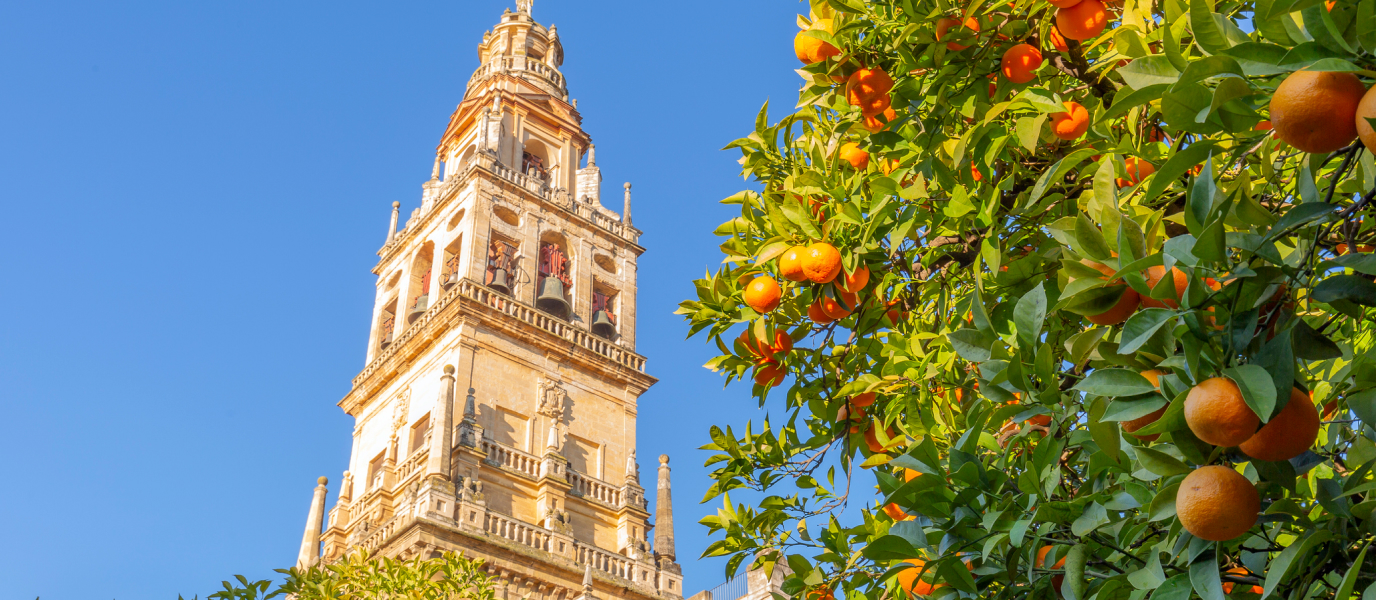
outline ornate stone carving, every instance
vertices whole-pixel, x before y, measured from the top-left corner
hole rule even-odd
[[[542,378],[537,385],[537,397],[538,405],[537,412],[558,422],[562,422],[567,395],[566,391],[561,387],[561,381]]]
[[[392,430],[394,434],[406,425],[409,413],[409,405],[411,390],[408,386],[399,393],[393,408]]]

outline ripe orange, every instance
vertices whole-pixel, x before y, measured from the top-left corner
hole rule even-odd
[[[758,313],[768,313],[779,306],[781,295],[781,289],[776,280],[769,276],[763,275],[750,281],[743,294],[744,301]]]
[[[1096,37],[1102,32],[1107,24],[1107,9],[1100,0],[1083,0],[1068,8],[1059,8],[1056,13],[1056,24],[1062,35],[1067,39],[1081,41]]]
[[[823,296],[821,302],[821,307],[824,313],[833,319],[841,319],[849,316],[856,307],[856,296],[852,294],[841,292],[839,301],[830,297]]]
[[[1355,119],[1356,128],[1360,138],[1369,151],[1376,152],[1376,131],[1366,119],[1371,118],[1376,118],[1376,95],[1369,91],[1363,95],[1359,103]]]
[[[1224,573],[1233,575],[1246,576],[1251,574],[1249,570],[1243,567],[1237,567],[1228,570]],[[1222,587],[1224,594],[1231,594],[1234,588],[1235,584],[1231,582],[1223,582]],[[1250,592],[1259,595],[1264,593],[1264,588],[1260,586],[1252,586]]]
[[[1158,420],[1166,411],[1169,405],[1167,405],[1147,415],[1127,421],[1122,423],[1123,430],[1129,434],[1133,434],[1140,439],[1150,442],[1158,439],[1160,434],[1135,435],[1134,432]],[[1141,373],[1141,375],[1149,380],[1158,390],[1160,389],[1159,378],[1163,373],[1157,370],[1149,370]]]
[[[1179,299],[1183,297],[1188,285],[1188,276],[1181,270],[1173,267],[1171,273],[1174,285],[1175,293],[1174,299],[1158,300],[1142,296],[1142,307],[1170,308],[1174,309],[1179,307]],[[1148,287],[1154,289],[1165,276],[1164,266],[1150,266],[1144,275]]]
[[[981,173],[978,169],[975,163],[972,162],[970,166],[971,170],[971,174],[974,181],[977,182],[981,182],[983,177]]]
[[[808,309],[808,315],[809,319],[820,325],[824,325],[833,322],[835,319],[826,314],[821,305],[822,298],[819,298],[811,304]]]
[[[741,343],[761,358],[767,361],[774,361],[783,359],[791,352],[793,344],[791,338],[785,331],[776,331],[772,339],[766,338],[757,339],[753,346],[748,337],[748,332],[742,332],[740,339]]]
[[[1065,557],[1063,556],[1052,566],[1046,566],[1046,558],[1053,546],[1048,545],[1041,548],[1038,552],[1035,563],[1037,568],[1050,570],[1063,569],[1065,565]],[[1052,575],[1052,584],[1057,593],[1061,593],[1061,589],[1064,579],[1064,574]]]
[[[809,65],[823,61],[842,53],[835,46],[816,38],[809,36],[800,31],[795,37],[794,44],[796,57],[802,62]],[[813,23],[812,30],[830,31],[830,19],[820,19]]]
[[[1285,461],[1300,455],[1310,448],[1316,440],[1321,420],[1317,410],[1309,396],[1297,388],[1292,388],[1289,401],[1284,408],[1249,439],[1239,445],[1239,449],[1246,455],[1255,459],[1267,461]]]
[[[848,78],[845,91],[848,102],[852,105],[860,107],[866,115],[878,114],[889,107],[890,102],[889,93],[894,84],[892,78],[881,68],[861,68],[856,71]]]
[[[962,25],[957,19],[946,17],[948,18],[942,18],[937,21],[935,33],[938,41],[944,39],[949,31],[953,28]],[[965,19],[963,27],[976,33],[980,31],[979,22],[974,17]],[[962,45],[952,41],[947,44],[948,49],[954,51],[959,51],[967,49],[970,45]]]
[[[882,94],[875,97],[857,101],[852,101],[851,104],[861,109],[862,115],[866,117],[873,117],[891,109],[891,97],[887,94]]]
[[[885,451],[885,447],[879,439],[877,432],[878,428],[878,424],[874,423],[866,430],[864,435],[867,447],[873,453],[880,453]],[[892,428],[885,428],[885,434],[886,438],[892,441],[896,435]]]
[[[868,283],[870,276],[870,270],[866,265],[862,265],[857,269],[850,273],[844,273],[841,279],[837,280],[837,286],[844,291],[854,294],[860,292]]]
[[[850,404],[854,406],[865,407],[871,406],[876,401],[876,394],[873,392],[867,392],[850,397]]]
[[[767,362],[757,367],[754,379],[757,384],[768,387],[776,387],[781,384],[786,374],[785,369],[779,364],[772,362]]]
[[[1354,74],[1345,72],[1320,72],[1301,70],[1291,74],[1278,86],[1270,101],[1270,116],[1276,137],[1305,152],[1318,153],[1335,151],[1356,139],[1358,135],[1357,113],[1367,89]]]
[[[896,113],[891,107],[883,109],[882,114],[884,119],[880,120],[877,115],[863,115],[863,119],[862,126],[871,133],[876,133],[880,131],[885,127],[887,123],[892,123],[897,117]]]
[[[825,242],[816,242],[807,247],[802,256],[802,264],[803,270],[808,279],[815,283],[828,283],[834,280],[839,274],[841,270],[841,256],[838,250],[830,244]]]
[[[1115,183],[1121,188],[1130,187],[1139,183],[1147,176],[1155,172],[1154,165],[1136,157],[1127,157],[1124,162],[1126,172],[1129,178],[1116,178]]]
[[[831,588],[824,586],[818,586],[807,591],[805,598],[805,600],[835,600],[834,593]]]
[[[802,255],[807,248],[804,246],[793,246],[784,252],[779,258],[778,263],[780,275],[788,280],[797,282],[806,280],[807,276],[803,273],[802,266]]]
[[[916,596],[927,596],[937,589],[945,586],[945,584],[934,584],[920,579],[919,575],[924,569],[925,561],[921,559],[907,559],[906,562],[915,566],[901,571],[897,576],[900,586],[910,594]],[[929,569],[927,576],[931,576],[935,569]]]
[[[1201,440],[1213,445],[1229,447],[1238,445],[1246,441],[1256,433],[1261,421],[1244,400],[1238,386],[1232,381],[1223,377],[1215,377],[1201,382],[1188,393],[1184,406],[1184,416],[1191,431]]]
[[[839,158],[843,161],[850,164],[855,170],[865,170],[868,166],[870,157],[868,152],[860,149],[857,143],[847,142],[841,146],[838,152]]]
[[[1260,507],[1259,493],[1253,484],[1240,474],[1227,467],[1215,465],[1202,467],[1192,472],[1181,482],[1176,499],[1176,511],[1182,526],[1194,536],[1208,541],[1228,541],[1246,533],[1256,522]]]
[[[838,409],[837,423],[850,422],[849,434],[858,433],[860,424],[863,423],[866,413],[864,409],[860,407],[851,407],[848,405],[844,404]]]
[[[1048,3],[1057,8],[1069,8],[1074,6],[1082,0],[1048,0]]]
[[[1032,81],[1035,77],[1035,71],[1041,66],[1043,59],[1041,52],[1035,47],[1025,43],[1021,43],[1014,46],[1005,52],[1001,60],[1001,71],[1006,79],[1014,83],[1020,84]]]
[[[888,503],[883,508],[883,512],[895,521],[901,521],[908,520],[913,518],[897,505],[893,503]]]
[[[1065,101],[1066,112],[1055,113],[1050,116],[1052,130],[1055,136],[1063,140],[1072,141],[1082,136],[1089,129],[1089,116],[1087,110],[1077,102],[1071,101]]]
[[[1049,28],[1048,35],[1048,40],[1051,44],[1053,48],[1059,52],[1065,53],[1069,51],[1068,44],[1065,38],[1060,32],[1055,25],[1054,25]]]
[[[1102,313],[1085,317],[1092,323],[1100,325],[1112,325],[1124,322],[1138,308],[1140,301],[1140,295],[1124,283],[1115,281],[1115,285],[1123,288],[1123,292],[1117,303]],[[1091,267],[1103,273],[1107,277],[1115,274],[1115,270],[1101,263],[1088,259],[1082,259],[1081,263]]]
[[[922,472],[912,469],[904,469],[904,481],[907,482],[911,481],[922,475]]]

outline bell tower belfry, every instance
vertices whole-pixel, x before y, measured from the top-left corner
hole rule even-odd
[[[478,44],[479,65],[440,139],[430,179],[423,184],[420,204],[404,218],[396,202],[377,266],[377,289],[364,367],[338,406],[356,419],[350,462],[323,534],[312,539],[309,522],[299,564],[333,560],[358,547],[380,555],[406,557],[456,550],[483,559],[505,593],[548,600],[582,597],[673,599],[682,597],[682,575],[672,550],[650,542],[652,524],[636,458],[637,398],[657,381],[645,372],[645,358],[636,353],[638,232],[629,221],[630,183],[624,189],[625,216],[602,206],[595,152],[560,70],[565,55],[556,29],[533,21],[531,0],[520,0]],[[313,515],[324,511],[323,482],[312,501]],[[666,468],[658,481],[668,496]]]

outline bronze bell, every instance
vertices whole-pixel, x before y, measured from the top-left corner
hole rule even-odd
[[[407,316],[407,322],[408,326],[412,324],[428,310],[428,294],[419,296]]]
[[[610,340],[614,338],[616,334],[615,325],[611,320],[606,310],[599,310],[594,313],[591,329],[592,333]]]
[[[540,292],[536,299],[536,307],[564,319],[568,319],[569,305],[565,298],[563,281],[555,277],[544,277],[541,281]]]
[[[505,269],[497,268],[493,270],[492,280],[488,287],[505,295],[511,295],[512,293],[508,271]]]
[[[442,288],[447,291],[448,290],[458,283],[460,278],[457,270],[451,272],[446,276],[441,284]]]

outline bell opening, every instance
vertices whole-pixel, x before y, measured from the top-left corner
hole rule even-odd
[[[489,284],[490,288],[503,294],[508,295],[512,294],[510,283],[510,277],[507,269],[497,268],[492,273],[492,280]]]
[[[593,334],[604,338],[608,340],[613,340],[616,336],[616,329],[606,310],[599,310],[594,313],[591,329]]]
[[[565,320],[569,318],[569,304],[565,297],[564,283],[556,277],[546,277],[541,280],[540,292],[536,300],[536,308]]]

